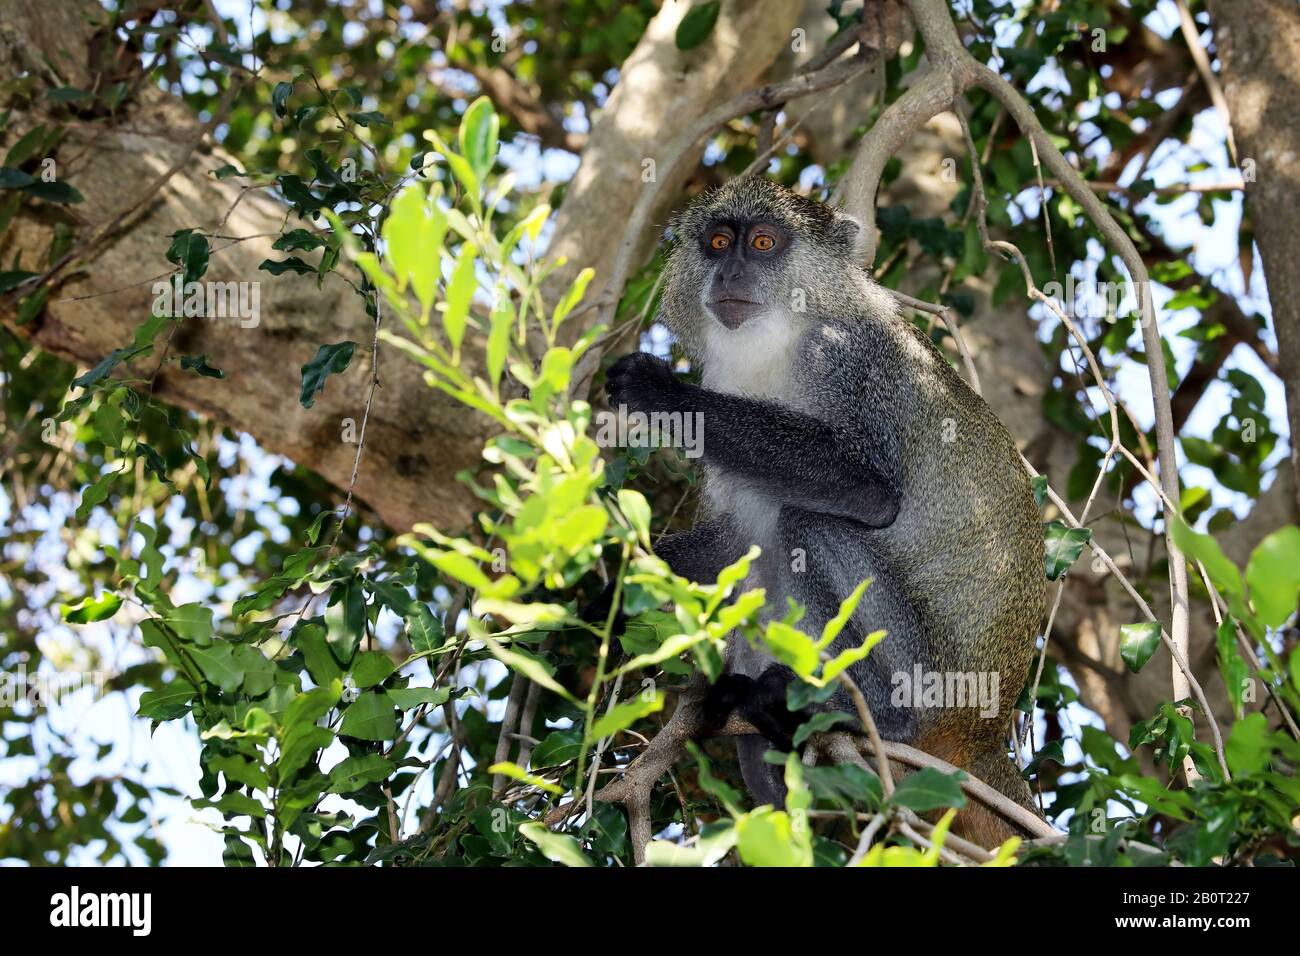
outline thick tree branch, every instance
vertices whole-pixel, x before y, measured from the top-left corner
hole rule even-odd
[[[1300,187],[1300,11],[1291,0],[1256,0],[1250,4],[1226,0],[1207,0],[1223,75],[1224,95],[1244,168],[1249,165],[1245,195],[1246,210],[1253,225],[1266,275],[1274,329],[1278,343],[1278,363],[1286,394],[1292,471],[1295,475],[1295,514],[1300,515],[1300,384],[1300,243],[1293,218],[1281,211],[1294,208]]]

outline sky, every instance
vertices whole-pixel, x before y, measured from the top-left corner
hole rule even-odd
[[[73,774],[112,773],[148,758],[147,783],[197,795],[199,742],[190,722],[168,722],[151,733],[148,722],[133,718],[140,690],[95,700],[94,690],[85,689],[60,702],[49,714],[51,726],[84,740],[83,755],[73,766]],[[1163,206],[1147,201],[1173,247],[1190,246],[1189,259],[1200,273],[1212,276],[1218,289],[1237,298],[1247,313],[1269,314],[1262,267],[1257,260],[1247,288],[1237,261],[1237,232],[1241,215],[1240,197],[1216,204],[1215,224],[1206,228],[1196,214],[1194,195]],[[168,865],[220,865],[219,813],[194,811],[184,799],[159,797],[154,818],[146,823],[169,849]],[[1150,166],[1157,185],[1176,185],[1192,155],[1208,165],[1196,178],[1212,183],[1237,178],[1226,151],[1222,122],[1212,109],[1197,116],[1191,143],[1163,153]],[[228,480],[221,492],[259,505],[256,518],[263,532],[279,539],[286,534],[269,477],[282,460],[264,453],[246,436],[222,450],[226,461],[241,453],[248,467],[242,475]],[[108,622],[76,631],[60,625],[41,636],[42,649],[53,658],[76,662],[79,642],[94,642],[117,667],[125,667],[148,652],[131,639],[131,628],[120,622]],[[577,158],[557,150],[541,151],[535,142],[503,143],[501,158],[525,189],[541,181],[566,181],[577,168]],[[77,576],[62,567],[63,550],[56,531],[72,518],[77,499],[64,495],[46,512],[27,515],[50,531],[32,558],[44,564],[55,578],[48,597],[52,605],[77,589]],[[1238,346],[1228,366],[1244,368],[1264,384],[1271,427],[1285,438],[1270,460],[1273,464],[1286,454],[1283,387],[1250,350]],[[1116,391],[1145,426],[1153,420],[1145,367],[1127,362],[1116,377]],[[1164,312],[1165,293],[1157,298],[1162,331],[1172,347],[1179,370],[1185,371],[1193,359],[1196,344],[1175,334],[1196,322],[1195,311]],[[1228,388],[1221,382],[1211,385],[1184,431],[1207,437],[1228,407]],[[173,602],[228,600],[240,589],[236,583],[220,595],[192,574],[181,573]],[[1249,499],[1222,490],[1208,470],[1184,463],[1181,473],[1184,484],[1214,487],[1217,501],[1228,500],[1240,515],[1248,509]],[[0,787],[27,779],[38,768],[36,760],[12,759],[0,765]],[[1164,36],[1178,30],[1174,4],[1165,1],[1147,22]],[[240,40],[249,41],[246,3],[217,0],[222,13],[241,13]],[[8,489],[0,488],[0,541],[13,519]],[[173,512],[165,520],[177,545],[189,538],[186,523]],[[101,513],[91,523],[109,543],[121,532]],[[1066,716],[1067,725],[1102,722],[1077,705]],[[647,335],[645,348],[665,347],[665,332],[658,328]],[[1036,79],[1036,85],[1060,84],[1061,76],[1048,68]],[[260,544],[259,532],[244,539],[236,548],[252,553]],[[1037,211],[1037,193],[1031,189],[1020,198],[1027,211]],[[485,664],[489,686],[504,673],[498,663]],[[433,785],[426,774],[416,797],[426,801]],[[1017,28],[1008,27],[999,33],[999,45],[1010,44]],[[93,751],[104,742],[113,746],[106,759],[96,760]],[[261,31],[264,15],[256,10],[252,25]],[[78,855],[81,862],[92,862],[96,848]],[[1066,758],[1078,758],[1077,747],[1070,741]],[[820,171],[813,169],[804,185],[812,186]],[[0,578],[0,596],[11,586]],[[1154,498],[1148,493],[1144,507],[1153,508]],[[1086,277],[1086,265],[1075,272]]]

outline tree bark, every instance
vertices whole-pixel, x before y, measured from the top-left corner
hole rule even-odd
[[[1263,261],[1278,348],[1279,367],[1287,400],[1291,463],[1295,478],[1296,508],[1300,514],[1300,236],[1295,227],[1293,213],[1300,190],[1300,7],[1292,0],[1207,0],[1226,98],[1243,171],[1247,209]]]
[[[371,322],[354,292],[335,276],[318,288],[312,277],[272,276],[257,269],[265,258],[283,258],[270,247],[283,222],[285,206],[263,191],[242,192],[236,180],[217,181],[209,173],[233,159],[206,141],[154,197],[140,217],[53,289],[43,313],[21,328],[15,326],[15,296],[0,297],[0,321],[52,352],[87,366],[130,341],[136,327],[149,315],[170,232],[195,226],[243,241],[214,240],[208,280],[261,282],[261,322],[252,329],[233,321],[185,320],[171,341],[171,355],[205,353],[226,379],[204,378],[168,362],[156,381],[154,395],[252,435],[261,445],[346,487],[357,449],[344,438],[359,427],[370,377]],[[719,100],[755,83],[788,41],[799,10],[784,0],[727,0],[709,41],[688,53],[676,49],[673,35],[688,4],[666,3],[624,65],[620,82],[592,128],[578,173],[566,192],[549,254],[570,260],[549,288],[558,288],[585,265],[606,272],[617,244],[609,240],[644,188],[641,160]],[[355,491],[391,529],[401,531],[422,520],[453,530],[469,522],[476,502],[454,475],[476,467],[489,424],[423,383],[422,370],[401,354],[380,349],[380,384],[372,407]],[[25,205],[0,240],[0,260],[43,269],[55,222],[64,217],[83,236],[133,204],[144,188],[191,148],[203,126],[183,104],[145,84],[139,100],[127,106],[115,126],[103,119],[71,121],[55,155],[59,179],[76,187],[87,199],[76,206]],[[46,103],[45,86],[93,87],[95,36],[106,15],[94,0],[7,0],[0,35],[0,83],[29,74],[39,78],[32,104]],[[332,377],[311,410],[297,401],[301,369],[320,345],[347,339],[358,342],[357,354],[346,373]],[[10,118],[10,140],[51,117],[35,106]],[[663,207],[675,201],[681,183],[664,183]],[[154,356],[131,371],[147,376],[158,359]],[[652,249],[656,234],[646,234],[641,252]]]

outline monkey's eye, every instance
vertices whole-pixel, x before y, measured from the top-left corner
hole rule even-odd
[[[727,234],[720,232],[714,234],[709,241],[710,248],[715,251],[724,251],[731,245],[731,239]]]
[[[776,241],[772,236],[765,233],[758,233],[751,238],[750,244],[755,250],[763,252],[770,251],[776,246]]]

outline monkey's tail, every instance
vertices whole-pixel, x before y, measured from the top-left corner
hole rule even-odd
[[[1028,784],[999,741],[996,745],[977,756],[966,769],[975,777],[992,787],[1011,800],[1042,818],[1042,816]],[[957,816],[956,829],[986,846],[1000,843],[1013,836],[1026,836],[1024,832],[999,814],[973,799]]]

